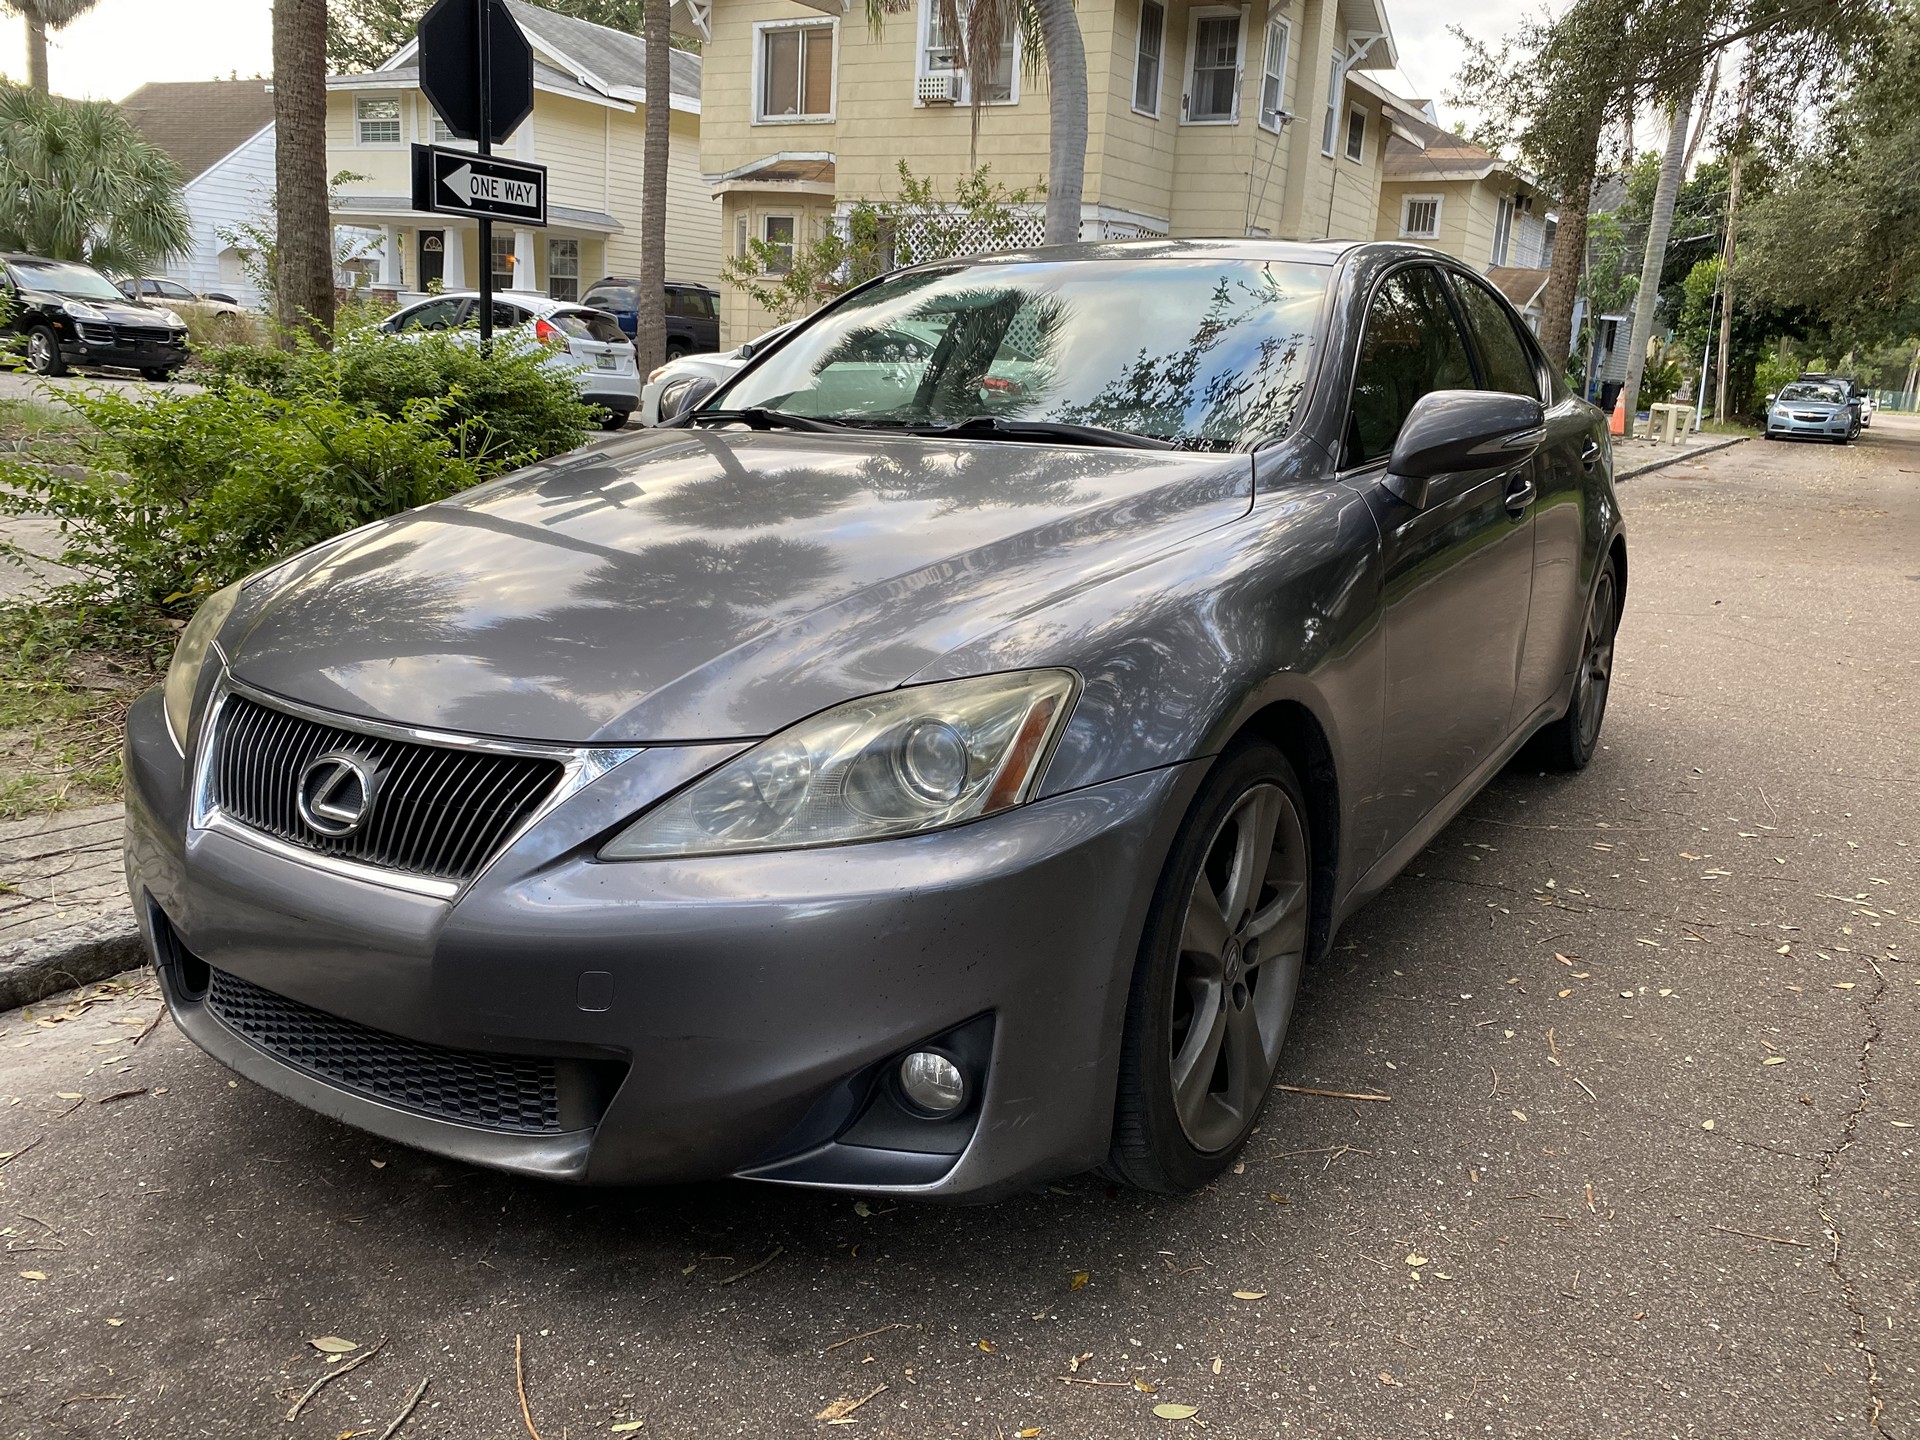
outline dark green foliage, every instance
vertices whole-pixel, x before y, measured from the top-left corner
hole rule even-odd
[[[501,343],[488,359],[470,342],[444,335],[419,342],[367,336],[328,352],[309,344],[289,353],[248,346],[215,353],[207,394],[152,397],[71,392],[65,397],[90,426],[81,467],[0,463],[0,513],[51,515],[60,522],[66,545],[58,558],[78,576],[54,592],[54,603],[119,614],[132,623],[157,614],[187,615],[201,596],[278,558],[355,526],[456,493],[493,475],[570,448],[584,439],[592,417],[569,376],[543,368],[539,351]]]

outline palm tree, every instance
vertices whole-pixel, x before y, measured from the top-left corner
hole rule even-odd
[[[335,310],[332,240],[326,160],[326,87],[327,0],[273,0],[273,35],[277,242],[274,257],[275,297],[279,323],[287,344],[304,329],[324,344],[332,329]]]
[[[175,162],[141,135],[116,107],[108,103],[71,101],[15,86],[0,86],[0,250],[20,250],[51,258],[86,262],[115,273],[136,273],[152,268],[167,254],[184,252],[190,243],[190,221],[181,200],[182,174]]]
[[[97,0],[0,0],[6,9],[23,17],[26,23],[30,88],[44,94],[49,93],[47,31],[63,28],[91,8]]]
[[[1662,273],[1680,185],[1684,181],[1685,157],[1694,101],[1691,90],[1674,101],[1669,111],[1669,135],[1662,161],[1647,237],[1639,289],[1636,297],[1623,392],[1627,435],[1632,433]]]
[[[640,229],[639,300],[636,339],[636,359],[643,374],[665,359],[665,270],[666,196],[670,146],[671,106],[671,65],[670,0],[647,0],[644,19],[646,108],[644,118]]]
[[[956,59],[969,78],[973,136],[977,140],[980,118],[1008,33],[1017,27],[1031,54],[1038,52],[1047,79],[1049,96],[1049,169],[1044,238],[1051,244],[1079,238],[1088,124],[1088,85],[1085,47],[1072,0],[938,0],[937,17],[943,34],[952,37]],[[910,0],[865,0],[869,25],[877,35],[888,16],[908,10]]]

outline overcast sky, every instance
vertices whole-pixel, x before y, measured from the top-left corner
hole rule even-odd
[[[147,81],[204,79],[265,74],[271,69],[270,0],[99,0],[94,9],[51,38],[50,63],[51,87],[60,94],[118,100]],[[1401,74],[1381,77],[1413,97],[1440,100],[1458,64],[1459,49],[1446,28],[1456,22],[1483,39],[1495,40],[1540,0],[1455,0],[1443,5],[1417,0],[1395,5],[1389,0],[1389,12],[1401,55]],[[24,21],[0,12],[0,72],[20,81],[25,77]]]

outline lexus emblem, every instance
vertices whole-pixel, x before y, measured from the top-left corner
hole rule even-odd
[[[300,773],[296,798],[299,817],[315,834],[332,839],[343,838],[358,831],[371,815],[377,794],[378,772],[371,762],[346,751],[330,751],[313,758]]]

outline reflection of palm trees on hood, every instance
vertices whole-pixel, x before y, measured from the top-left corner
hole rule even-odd
[[[875,495],[886,501],[936,503],[938,515],[979,508],[1035,506],[1064,509],[1087,497],[1076,494],[1075,481],[1084,474],[1111,474],[1111,461],[1074,453],[1049,453],[1046,468],[1015,471],[978,451],[930,451],[918,454],[895,447],[866,457],[859,469],[863,480]]]

